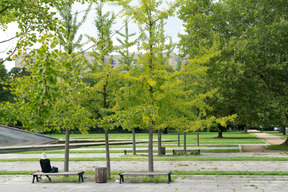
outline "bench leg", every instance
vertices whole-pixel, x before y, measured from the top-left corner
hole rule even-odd
[[[78,182],[80,183],[82,179],[82,182],[84,182],[83,174],[79,174],[79,178]]]
[[[119,184],[122,184],[120,183],[124,182],[124,176],[122,175],[120,175],[120,180]]]
[[[50,177],[47,175],[45,176],[49,179],[50,183],[52,181]]]
[[[171,181],[171,174],[168,174],[168,185]]]
[[[33,175],[32,183],[34,183],[36,177],[37,182],[39,182],[38,175]]]

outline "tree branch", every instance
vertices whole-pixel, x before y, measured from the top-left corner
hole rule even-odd
[[[0,14],[5,11],[10,7],[11,7],[11,4],[8,5],[1,10],[0,9]]]

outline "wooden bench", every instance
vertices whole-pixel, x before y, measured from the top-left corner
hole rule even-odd
[[[128,155],[126,154],[130,152],[131,153],[134,151],[132,150],[124,150],[124,155]],[[138,152],[143,152],[148,153],[148,150],[136,150],[136,155],[137,153]]]
[[[119,173],[120,179],[120,183],[119,181],[120,185],[123,181],[124,183],[124,176],[166,176],[167,174],[168,178],[168,185],[171,181],[171,171],[169,172],[123,172]]]
[[[84,182],[84,178],[83,177],[84,171],[80,172],[65,172],[49,173],[39,172],[31,173],[31,174],[33,177],[32,183],[34,183],[36,177],[37,182],[39,182],[39,176],[47,176],[49,180],[50,182],[51,180],[49,176],[68,176],[77,175],[79,176],[79,180],[77,181],[81,182],[81,179],[83,183]]]
[[[192,150],[186,150],[186,154],[189,155],[200,155],[200,149],[196,149]],[[172,153],[173,151],[173,155],[184,155],[184,150],[174,150],[173,148]]]

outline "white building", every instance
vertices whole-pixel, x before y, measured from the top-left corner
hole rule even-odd
[[[113,55],[105,56],[104,59],[104,63],[106,64],[110,63],[114,69],[116,67],[120,66],[122,61],[122,56],[120,55],[115,54]],[[174,53],[171,53],[170,56],[171,56],[168,62],[171,65],[175,68],[178,62],[182,62],[181,63],[185,62],[184,60],[179,57],[179,56]],[[15,59],[15,67],[22,67],[23,65],[22,60],[23,62],[23,58],[20,57]],[[85,53],[84,54],[85,58],[91,63],[93,62],[93,57],[87,52]],[[136,63],[138,59],[138,55],[143,54],[141,53],[136,53],[133,60],[132,64],[136,64]],[[30,59],[34,62],[35,62],[35,59],[33,58]]]

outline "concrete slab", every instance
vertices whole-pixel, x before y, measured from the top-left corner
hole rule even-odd
[[[288,185],[288,176],[180,176],[173,182],[169,184],[165,183],[132,183],[126,182],[122,184],[114,182],[110,182],[102,184],[95,183],[93,179],[86,179],[86,181],[82,183],[62,182],[57,182],[47,183],[42,182],[31,184],[32,176],[12,176],[0,175],[0,191],[17,192],[29,192],[33,191],[50,192],[77,192],[81,191],[90,192],[109,192],[113,191],[122,192],[164,192],[186,192],[190,191],[197,192],[249,192],[261,192],[265,191],[269,192],[272,191],[283,192],[287,191]]]
[[[173,171],[177,170],[188,171],[279,171],[280,167],[282,171],[288,171],[287,161],[154,161],[154,169],[158,171]],[[147,171],[148,167],[148,160],[146,161],[111,161],[111,171]],[[0,171],[35,171],[40,170],[40,165],[38,161],[32,162],[13,162],[9,161],[7,162],[0,162]],[[94,171],[96,167],[106,167],[106,161],[69,161],[69,171]],[[60,161],[51,161],[51,165],[59,168],[59,172],[64,170],[64,162]]]
[[[0,146],[8,146],[27,145],[42,144],[52,143],[58,141],[58,139],[57,139],[39,134],[33,134],[20,129],[2,125],[0,123]]]

